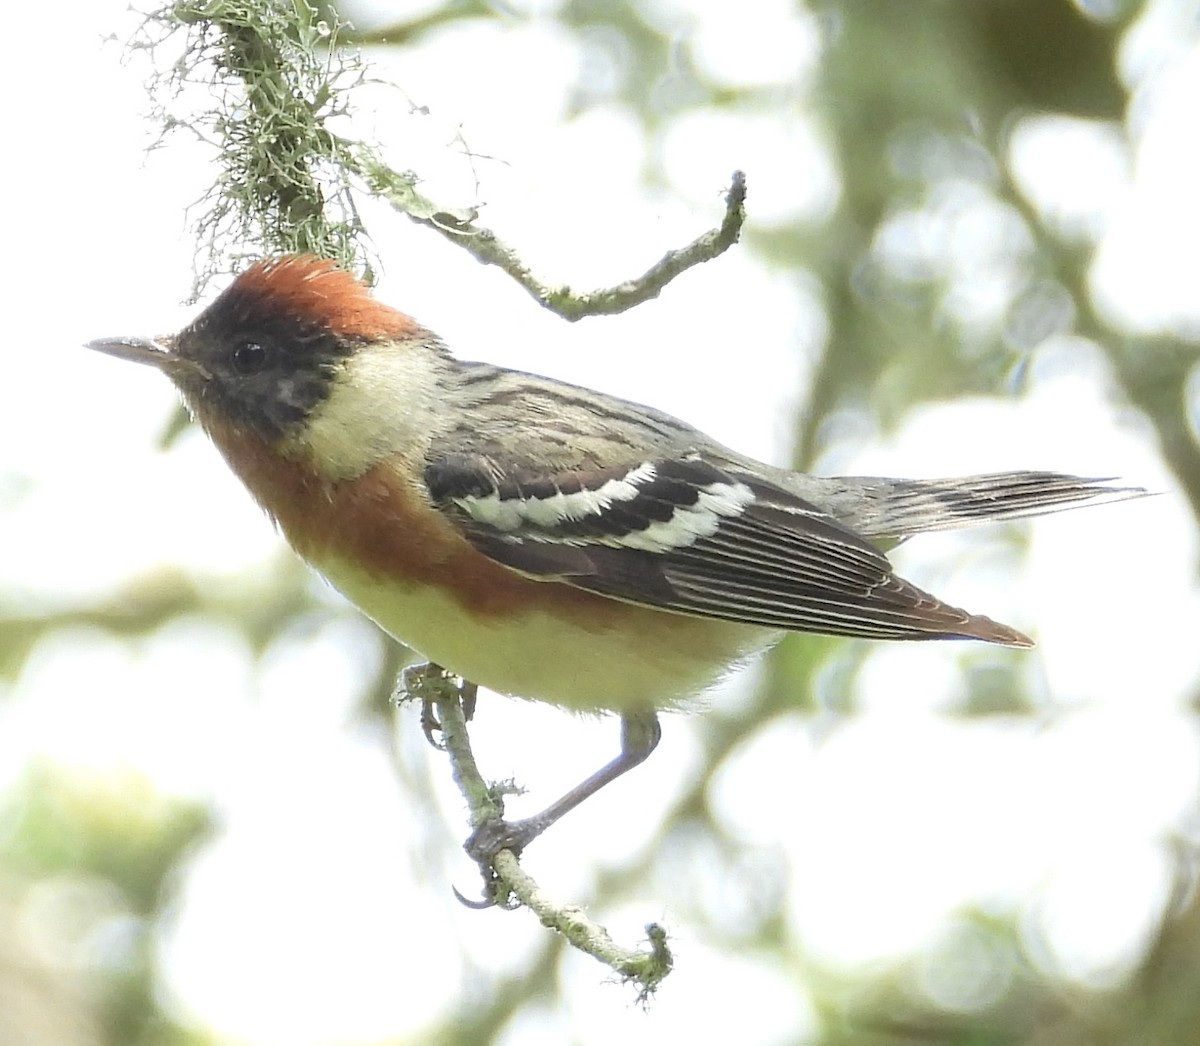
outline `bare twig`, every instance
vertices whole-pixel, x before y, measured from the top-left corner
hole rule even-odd
[[[490,895],[484,905],[499,903],[506,907],[528,907],[544,925],[562,934],[572,946],[604,963],[625,981],[638,984],[638,1000],[645,1003],[672,968],[673,962],[664,928],[653,923],[647,925],[648,948],[626,948],[615,943],[605,928],[590,919],[580,906],[552,900],[523,868],[517,855],[510,850],[499,851],[485,877]],[[503,815],[503,794],[512,787],[489,785],[480,775],[471,746],[462,700],[470,695],[469,685],[434,665],[424,665],[404,671],[398,690],[404,696],[435,706],[443,747],[451,763],[453,776],[467,804],[472,829]]]
[[[377,159],[360,152],[358,170],[372,190],[414,221],[436,231],[472,254],[479,262],[498,266],[542,305],[571,322],[587,316],[617,314],[658,296],[671,281],[691,267],[714,259],[738,241],[745,219],[746,182],[744,172],[734,171],[725,194],[725,214],[721,224],[698,237],[683,248],[670,250],[643,274],[612,287],[577,293],[565,285],[552,286],[539,280],[517,254],[491,230],[477,223],[473,211],[451,211],[438,207],[416,190],[416,176],[394,172]]]

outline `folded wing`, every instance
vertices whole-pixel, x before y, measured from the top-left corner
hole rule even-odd
[[[461,454],[429,462],[424,474],[431,498],[479,551],[516,571],[664,610],[793,631],[892,639],[971,638],[1015,646],[1031,646],[1030,640],[1016,630],[949,605],[896,576],[884,554],[858,533],[794,493],[750,473],[717,466],[696,456],[559,472],[505,468],[490,458]]]

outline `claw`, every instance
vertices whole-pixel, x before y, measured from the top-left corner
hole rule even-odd
[[[465,680],[455,683],[451,681],[458,678],[439,666],[431,662],[407,666],[402,672],[395,696],[398,701],[408,700],[417,695],[427,693],[426,688],[430,682],[448,684],[457,690],[462,706],[465,719],[469,721],[473,717],[477,698],[477,686]],[[441,724],[436,712],[436,699],[422,695],[420,719],[421,728],[429,744],[440,752],[445,750],[444,744],[433,736],[441,731]]]
[[[441,731],[441,724],[434,709],[434,704],[429,698],[423,698],[420,716],[420,724],[427,741],[431,746],[440,751],[445,751],[445,743],[434,738],[434,734]]]
[[[489,908],[498,906],[496,900],[486,895],[480,900],[471,900],[464,896],[457,888],[452,885],[452,891],[455,898],[464,906],[473,910],[485,910]]]
[[[457,888],[452,885],[452,891],[455,897],[462,905],[473,910],[484,910],[494,907],[507,911],[514,910],[521,905],[509,895],[504,902],[497,900],[497,887],[499,883],[495,873],[490,864],[481,864],[480,869],[483,879],[482,897],[480,900],[471,900],[464,896]]]
[[[535,818],[510,822],[498,817],[479,824],[464,844],[464,851],[477,863],[484,882],[482,901],[472,901],[465,898],[456,888],[451,887],[457,899],[467,907],[478,910],[494,907],[512,910],[520,905],[510,897],[504,901],[496,900],[496,894],[499,881],[493,863],[496,854],[506,849],[516,856],[544,830],[545,826]]]

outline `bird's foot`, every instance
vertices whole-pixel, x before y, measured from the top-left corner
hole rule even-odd
[[[501,898],[502,884],[494,866],[495,857],[502,851],[508,851],[518,858],[525,848],[543,833],[550,823],[537,816],[520,820],[509,821],[499,817],[491,818],[476,827],[464,844],[464,850],[479,867],[483,880],[482,900],[470,900],[454,888],[455,897],[465,906],[476,909],[484,909],[497,906],[508,909],[516,906],[505,896]]]
[[[401,673],[396,699],[401,701],[419,698],[421,702],[420,723],[424,735],[431,746],[440,751],[445,751],[445,743],[434,736],[441,731],[441,723],[436,711],[436,703],[457,695],[462,707],[465,720],[469,722],[475,713],[478,689],[476,685],[455,675],[437,664],[431,662],[407,666]]]

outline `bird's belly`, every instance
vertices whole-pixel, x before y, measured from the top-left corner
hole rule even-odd
[[[471,681],[495,691],[588,711],[674,708],[713,684],[729,669],[772,643],[778,634],[771,630],[711,619],[686,616],[596,597],[611,612],[601,615],[552,613],[526,606],[506,615],[474,615],[441,587],[375,576],[340,559],[323,557],[316,565],[332,584],[389,634],[430,660]]]

